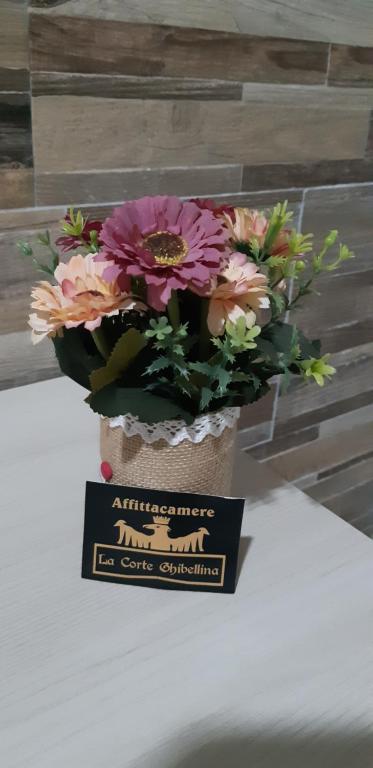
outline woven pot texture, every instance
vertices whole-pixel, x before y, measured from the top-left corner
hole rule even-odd
[[[110,483],[114,484],[173,491],[203,493],[226,496],[230,496],[234,454],[234,446],[237,427],[226,427],[220,436],[207,435],[200,443],[193,443],[189,440],[185,440],[175,446],[170,446],[163,438],[149,445],[138,435],[127,437],[122,427],[110,427],[110,420],[103,417],[100,421],[100,439],[101,461],[110,463],[113,473]]]

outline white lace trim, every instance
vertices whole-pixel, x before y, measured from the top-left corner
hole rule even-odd
[[[137,417],[130,414],[111,418],[109,422],[112,428],[121,427],[128,437],[140,435],[144,441],[149,444],[163,438],[170,445],[175,446],[187,439],[193,443],[199,443],[209,434],[216,437],[220,436],[226,427],[233,427],[239,416],[240,408],[236,407],[227,407],[217,412],[207,413],[196,418],[192,424],[188,426],[183,420],[169,420],[153,424],[143,423]]]

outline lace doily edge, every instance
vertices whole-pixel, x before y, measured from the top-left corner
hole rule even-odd
[[[111,428],[122,428],[127,437],[140,436],[147,444],[151,444],[163,438],[170,445],[174,446],[186,440],[196,444],[201,442],[208,434],[218,438],[226,428],[232,428],[239,417],[240,407],[228,407],[216,412],[208,413],[197,417],[190,426],[181,420],[168,420],[154,424],[145,423],[130,414],[109,418],[109,424]]]

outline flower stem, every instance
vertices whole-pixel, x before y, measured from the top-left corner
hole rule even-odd
[[[200,326],[199,337],[199,354],[200,360],[207,360],[209,352],[210,340],[210,334],[207,323],[207,319],[209,306],[209,300],[206,298],[202,298],[201,301]]]
[[[97,349],[101,356],[106,360],[110,357],[110,349],[106,340],[105,335],[101,326],[90,332],[91,333]]]
[[[168,314],[170,322],[174,330],[177,330],[180,324],[180,313],[178,299],[176,290],[173,290],[169,301],[167,307]]]

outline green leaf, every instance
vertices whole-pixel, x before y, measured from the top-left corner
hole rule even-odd
[[[273,304],[272,310],[276,310],[272,313],[277,316],[281,315],[284,311],[286,307],[287,299],[282,293],[274,291],[270,297],[271,304]]]
[[[88,344],[91,340],[90,333],[79,328],[73,328],[71,329],[64,329],[62,336],[56,335],[52,340],[54,345],[56,356],[62,372],[82,386],[89,390],[90,386],[89,376],[92,371],[102,365],[103,359],[96,351],[91,354],[87,351],[86,340]]]
[[[272,342],[262,337],[258,341],[258,348],[262,355],[270,360],[275,364],[278,364],[278,353],[274,346]]]
[[[265,235],[264,246],[264,250],[268,255],[280,231],[291,219],[293,215],[292,213],[287,211],[287,200],[283,203],[278,203],[273,209],[268,222],[268,227]]]
[[[143,375],[150,375],[159,371],[167,368],[171,366],[171,361],[165,356],[161,356],[153,361],[147,368]]]
[[[296,327],[290,324],[277,322],[269,327],[266,332],[266,335],[274,346],[278,354],[282,355],[283,359],[286,364],[294,359],[296,347],[298,343],[298,336]]]
[[[219,394],[222,395],[226,392],[229,382],[230,384],[231,378],[231,372],[223,368],[220,368],[217,375],[218,379],[219,387]]]
[[[137,417],[142,421],[150,423],[155,423],[169,419],[182,418],[189,424],[193,422],[194,417],[175,402],[165,398],[157,396],[140,388],[130,388],[118,387],[114,382],[99,390],[90,394],[86,400],[93,411],[107,417],[112,417],[129,413]]]
[[[90,376],[91,387],[93,391],[99,390],[119,378],[128,367],[142,349],[146,346],[147,342],[143,335],[139,331],[134,328],[129,328],[120,338],[115,345],[108,359],[106,365],[92,372]]]
[[[29,243],[21,240],[16,243],[16,246],[23,257],[32,257],[33,255],[33,249]]]
[[[321,344],[320,340],[312,340],[307,339],[303,332],[298,329],[298,341],[300,349],[300,356],[305,359],[310,358],[319,358],[321,351]]]
[[[206,409],[212,400],[214,396],[214,394],[212,390],[207,387],[202,387],[201,391],[200,404],[201,410],[202,410]]]
[[[214,374],[214,368],[207,362],[197,361],[196,362],[192,362],[189,366],[191,370],[195,371],[202,374],[206,376],[210,379]]]

